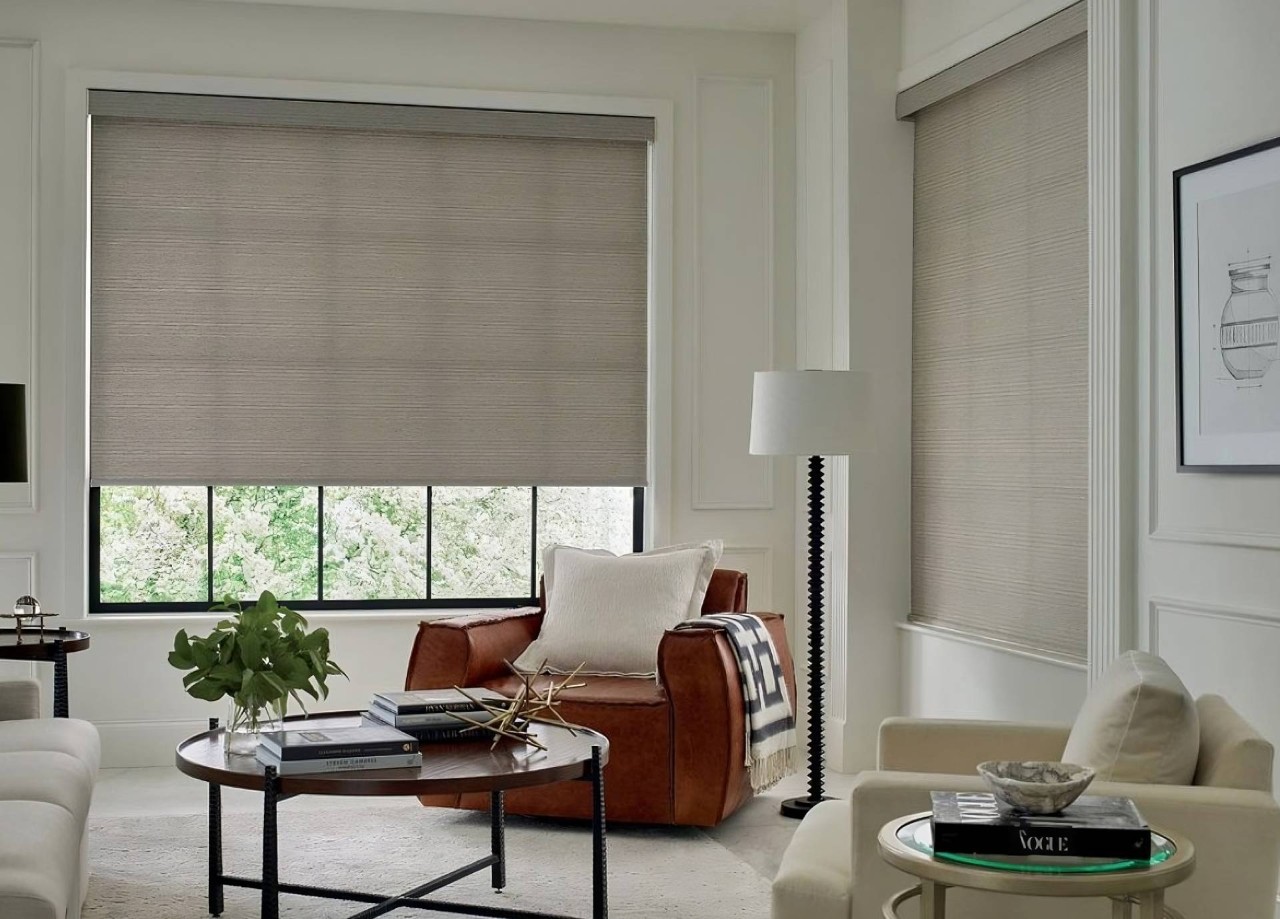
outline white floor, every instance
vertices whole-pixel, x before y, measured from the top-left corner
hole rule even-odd
[[[93,812],[100,819],[143,816],[204,815],[207,804],[207,785],[179,773],[174,767],[103,769],[94,795]],[[780,800],[805,793],[806,783],[803,776],[793,775],[766,793],[752,800],[718,827],[704,831],[708,837],[724,847],[767,879],[772,879],[797,823],[778,814]],[[379,806],[400,806],[404,801],[396,798],[326,798],[304,796],[290,803],[290,808],[332,811],[345,807],[365,810]],[[225,811],[255,811],[261,807],[261,795],[227,788],[222,799]],[[827,793],[832,796],[845,796],[851,786],[853,776],[828,774]]]

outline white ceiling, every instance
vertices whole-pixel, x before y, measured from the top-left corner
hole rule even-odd
[[[832,0],[221,0],[221,2],[266,3],[358,9],[424,12],[522,19],[690,28],[728,29],[777,32],[794,32],[829,6]]]

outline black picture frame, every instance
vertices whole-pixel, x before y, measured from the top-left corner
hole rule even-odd
[[[1176,467],[1178,473],[1215,473],[1280,474],[1280,454],[1275,463],[1232,463],[1210,464],[1189,462],[1187,458],[1187,421],[1185,400],[1186,370],[1184,366],[1184,314],[1188,306],[1184,301],[1185,267],[1183,253],[1186,221],[1184,187],[1189,177],[1280,149],[1280,136],[1174,170],[1172,175],[1173,195],[1174,325],[1175,393],[1176,415]],[[1272,255],[1280,264],[1280,250]],[[1280,173],[1275,180],[1280,181]]]

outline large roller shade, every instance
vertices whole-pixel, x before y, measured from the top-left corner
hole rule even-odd
[[[1087,371],[1088,285],[1086,40],[1082,35],[917,113],[915,159],[915,249],[913,317],[912,620],[987,636],[1063,657],[1084,660],[1087,616]]]
[[[471,484],[637,485],[646,480],[649,119],[142,93],[91,92],[90,476],[93,483]]]

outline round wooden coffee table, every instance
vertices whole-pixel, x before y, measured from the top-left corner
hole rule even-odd
[[[920,916],[930,919],[945,919],[945,890],[951,886],[1009,894],[1050,897],[1106,897],[1113,901],[1113,917],[1129,917],[1131,905],[1139,905],[1141,919],[1181,918],[1177,912],[1164,905],[1164,890],[1188,878],[1194,870],[1195,854],[1192,842],[1177,834],[1152,828],[1154,854],[1150,863],[1116,862],[1114,868],[1097,866],[1068,873],[1061,864],[1021,865],[977,864],[979,859],[954,860],[934,856],[928,831],[931,814],[925,811],[888,822],[879,832],[877,842],[881,857],[894,867],[920,879],[920,884],[891,896],[882,908],[885,919],[898,919],[898,907],[907,900],[920,897]]]
[[[87,649],[90,644],[90,633],[62,628],[46,628],[42,635],[38,629],[28,627],[19,633],[12,629],[0,629],[0,659],[53,662],[54,668],[54,717],[69,717],[67,654]]]
[[[209,784],[208,821],[209,841],[208,902],[211,915],[221,915],[226,885],[261,889],[261,919],[279,919],[279,896],[283,893],[370,904],[355,916],[374,917],[404,906],[487,917],[548,917],[552,914],[466,904],[429,898],[429,894],[488,867],[494,889],[506,887],[503,791],[575,780],[592,783],[593,816],[592,919],[607,918],[606,847],[603,771],[608,759],[609,741],[595,731],[539,724],[533,729],[547,751],[504,739],[493,750],[488,739],[422,746],[423,764],[416,768],[281,776],[252,756],[226,755],[224,732],[212,718],[209,730],[182,741],[175,754],[178,770]],[[295,795],[398,796],[484,792],[490,793],[491,855],[419,884],[402,894],[388,895],[281,882],[278,876],[277,805]],[[227,786],[264,792],[262,877],[257,879],[224,874],[222,863],[221,826],[221,788]],[[361,720],[359,711],[287,718],[288,729],[359,726]]]

